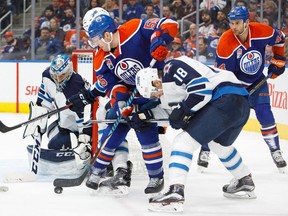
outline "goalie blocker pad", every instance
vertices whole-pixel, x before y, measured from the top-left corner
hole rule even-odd
[[[38,174],[45,175],[52,175],[61,177],[62,176],[72,176],[76,175],[77,176],[82,174],[84,169],[86,168],[86,165],[88,165],[90,161],[88,160],[87,159],[86,164],[83,164],[83,168],[79,168],[75,159],[75,155],[73,151],[74,150],[68,149],[62,150],[42,149],[41,147],[40,161],[39,159],[38,168]],[[31,160],[31,156],[33,149],[33,145],[28,145],[27,148],[28,155],[28,159]]]

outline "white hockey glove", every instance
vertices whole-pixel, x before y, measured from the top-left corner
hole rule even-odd
[[[27,137],[28,136],[33,135],[37,132],[36,130],[38,126],[40,129],[39,133],[43,134],[46,132],[47,126],[48,116],[47,116],[43,118],[42,118],[27,125],[25,129],[23,134],[23,138]],[[33,102],[30,102],[29,104],[30,112],[29,116],[29,120],[35,118],[39,116],[47,113],[48,111],[47,109],[40,106],[35,106]]]
[[[77,146],[73,148],[75,141],[72,141],[72,139],[77,139],[75,135],[75,138],[71,138],[72,147],[75,154],[75,158],[76,162],[78,168],[81,169],[87,164],[88,164],[91,157],[91,137],[88,135],[84,134],[80,134],[78,140],[76,140],[77,144],[78,144]]]

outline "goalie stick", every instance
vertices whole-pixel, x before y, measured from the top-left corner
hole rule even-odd
[[[46,117],[49,116],[56,114],[60,112],[69,108],[73,104],[69,104],[57,109],[53,110],[42,115],[41,115],[29,120],[11,127],[7,126],[1,121],[0,122],[0,131],[3,133],[5,133],[19,128],[36,121]]]
[[[105,146],[106,142],[108,139],[114,132],[121,121],[122,117],[123,116],[118,116],[116,120],[108,134],[102,142],[101,146],[95,153],[92,159],[91,160],[90,164],[85,170],[82,175],[76,178],[70,179],[56,178],[53,182],[54,187],[54,192],[59,194],[62,193],[63,188],[61,187],[72,187],[81,185],[91,168],[94,164],[100,153],[101,153]],[[135,96],[138,92],[137,88],[136,87],[127,101],[126,100],[125,106],[130,106]],[[156,62],[155,58],[154,60],[153,58],[150,63],[150,67],[153,67]]]
[[[100,123],[104,123],[108,124],[110,123],[114,123],[118,120],[116,119],[95,119],[97,120],[93,120],[87,121],[91,123],[96,123],[96,124]],[[143,121],[151,123],[156,123],[169,122],[169,119],[150,119],[148,120],[143,120]],[[127,120],[123,119],[121,119],[119,123],[127,123]]]

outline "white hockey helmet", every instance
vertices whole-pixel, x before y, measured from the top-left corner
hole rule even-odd
[[[88,30],[92,22],[97,16],[105,14],[104,15],[110,16],[108,11],[107,11],[101,7],[96,7],[94,8],[93,8],[86,12],[86,13],[83,18],[83,27],[87,34],[88,34]]]
[[[50,65],[50,70],[49,70],[51,78],[53,79],[58,89],[59,90],[63,89],[66,85],[67,83],[70,79],[73,73],[72,64],[68,56],[61,54],[53,58]]]
[[[156,92],[158,91],[157,88],[152,85],[152,82],[155,80],[159,80],[158,74],[158,70],[155,68],[144,68],[137,72],[135,80],[136,80],[136,87],[140,94],[145,98],[150,98],[152,92]]]

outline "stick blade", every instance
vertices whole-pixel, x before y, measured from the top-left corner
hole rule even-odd
[[[57,178],[53,181],[53,185],[56,187],[69,187],[80,186],[86,177],[86,176],[88,173],[89,169],[85,169],[85,170],[82,175],[76,178],[72,179]]]

